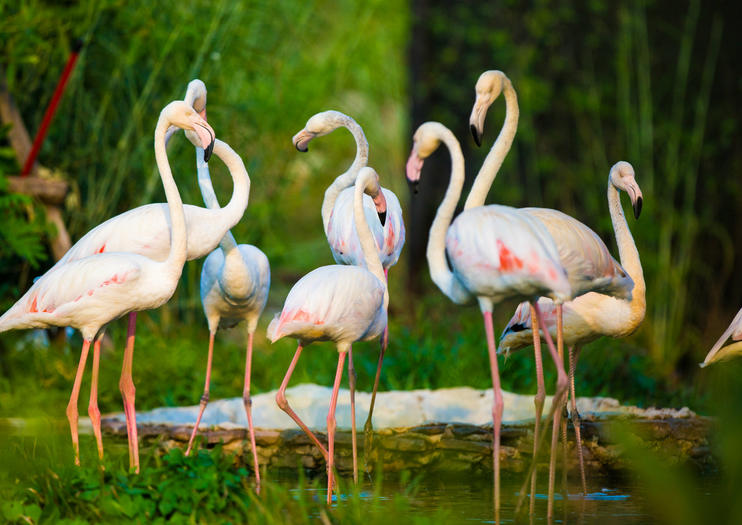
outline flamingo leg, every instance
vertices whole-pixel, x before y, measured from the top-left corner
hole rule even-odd
[[[493,422],[493,450],[494,472],[494,495],[496,522],[499,522],[500,496],[500,441],[501,425],[503,409],[503,398],[500,383],[493,326],[492,321],[492,313],[488,311],[483,312],[485,328],[493,385],[494,400],[492,412]]]
[[[135,388],[132,376],[133,356],[135,337],[137,312],[130,312],[128,322],[127,341],[124,356],[119,386],[124,402],[124,408],[126,417],[130,459],[130,469],[139,474],[139,464],[138,443],[135,406]]]
[[[96,337],[93,344],[94,350],[93,355],[92,381],[91,386],[88,413],[92,424],[98,450],[99,459],[102,463],[104,453],[103,449],[101,427],[101,417],[97,401],[98,383],[99,371],[100,351],[101,337]]]
[[[561,426],[562,414],[564,408],[563,401],[563,393],[558,391],[552,399],[553,424],[550,455],[547,518],[551,518],[553,515],[555,475],[557,454],[557,449]],[[562,324],[563,319],[562,314],[562,305],[557,303],[557,356],[558,364],[561,365],[561,374],[564,374],[563,337]]]
[[[331,504],[334,481],[334,441],[336,425],[335,414],[339,389],[343,371],[345,357],[348,352],[347,350],[340,350],[339,355],[337,368],[330,405],[327,418],[327,423],[328,445],[329,454],[327,462],[328,487],[327,496],[327,504]]]
[[[366,460],[371,451],[372,445],[373,432],[372,417],[375,405],[375,401],[378,388],[385,351],[388,345],[388,320],[387,324],[382,335],[380,347],[380,352],[369,409],[367,419],[364,425],[364,457],[365,469],[368,469]],[[384,272],[385,278],[388,282],[388,269],[384,268]]]
[[[195,437],[198,431],[199,425],[209,400],[209,394],[210,376],[212,364],[214,342],[215,338],[215,330],[210,333],[208,352],[206,374],[204,390],[200,400],[200,404],[198,416],[191,434],[185,454],[187,457],[190,454]]]
[[[546,422],[553,420],[558,404],[557,400],[561,398],[566,393],[568,385],[568,379],[564,367],[563,361],[559,361],[558,354],[548,329],[543,329],[542,332],[547,343],[549,351],[557,369],[557,385]],[[536,450],[534,457],[531,462],[524,481],[520,489],[515,511],[516,516],[518,514],[522,505],[526,492],[528,483],[530,480],[536,465],[535,459],[547,433],[541,433],[538,440]],[[532,303],[539,325],[545,327],[538,303]]]
[[[532,328],[534,352],[537,380],[537,393],[534,398],[535,414],[533,462],[537,461],[536,455],[537,451],[537,445],[539,438],[539,432],[543,410],[545,395],[545,389],[541,348],[541,341],[539,331],[539,323],[532,305],[531,312]],[[537,470],[534,469],[531,479],[531,486],[529,506],[529,514],[533,515],[535,511],[535,496],[537,477]]]
[[[66,414],[69,422],[71,434],[75,457],[75,465],[80,466],[78,427],[78,410],[77,406],[80,388],[90,344],[90,340],[84,340],[72,391],[68,405],[66,410]]]
[[[584,463],[581,435],[580,417],[576,407],[575,383],[574,379],[577,359],[581,350],[578,346],[575,353],[575,347],[571,346],[568,351],[569,359],[569,375],[570,387],[571,409],[571,417],[575,433],[577,450],[580,469],[583,496],[587,495],[586,481]]]
[[[348,351],[348,361],[350,400],[351,412],[352,449],[353,467],[353,475],[354,483],[358,484],[357,448],[356,418],[355,403],[356,376],[353,364],[352,349],[352,345]]]
[[[276,396],[276,401],[279,407],[291,417],[316,445],[319,449],[326,461],[328,460],[328,454],[327,450],[321,443],[314,433],[310,430],[290,407],[285,396],[285,390],[296,365],[303,348],[299,343],[297,349]]]
[[[244,386],[243,393],[243,403],[245,408],[248,424],[248,428],[253,455],[254,470],[256,478],[257,489],[259,492],[260,484],[260,475],[254,429],[251,410],[252,406],[252,401],[250,395],[250,390],[251,368],[253,344],[253,334],[251,331],[248,336]]]

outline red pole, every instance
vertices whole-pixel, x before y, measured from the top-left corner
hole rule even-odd
[[[49,105],[46,110],[39,129],[34,139],[31,150],[21,172],[21,176],[26,176],[30,173],[46,134],[64,90],[67,82],[75,65],[83,44],[82,39],[77,39],[72,46],[72,52],[61,75]]]

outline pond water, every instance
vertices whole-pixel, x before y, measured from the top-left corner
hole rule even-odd
[[[413,522],[415,518],[423,516],[433,517],[445,511],[446,523],[495,523],[493,508],[493,483],[491,475],[477,474],[448,474],[428,472],[423,474],[399,477],[386,476],[380,484],[364,479],[359,487],[360,496],[356,493],[340,493],[340,501],[356,497],[369,501],[376,500],[380,504],[394,509],[395,522]],[[592,476],[588,484],[589,494],[584,499],[579,491],[579,481],[569,483],[569,493],[565,504],[564,496],[559,493],[555,494],[555,515],[552,523],[563,523],[640,524],[655,522],[647,512],[640,488],[625,479]],[[500,523],[516,523],[514,512],[519,488],[523,478],[516,474],[503,473],[501,484],[501,500]],[[318,477],[311,488],[299,489],[295,472],[285,472],[271,475],[273,480],[284,486],[299,499],[301,491],[313,498],[324,501],[326,490],[321,488],[323,479]],[[547,523],[547,472],[540,473],[534,515],[529,518],[527,512],[522,512],[518,523]],[[395,505],[395,497],[404,495],[405,505]],[[341,480],[341,488],[349,491],[350,479]],[[557,493],[560,486],[557,479]]]

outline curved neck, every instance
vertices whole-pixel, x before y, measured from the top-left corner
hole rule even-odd
[[[506,103],[506,117],[502,128],[498,136],[477,175],[464,205],[465,210],[475,207],[484,205],[489,190],[513,142],[517,129],[519,114],[519,110],[516,93],[509,79],[505,77],[503,81],[503,93]]]
[[[453,301],[457,303],[464,303],[470,299],[470,295],[455,277],[448,265],[445,252],[445,237],[452,220],[463,186],[465,177],[464,160],[460,145],[451,131],[441,126],[438,137],[448,148],[451,158],[452,168],[450,182],[430,229],[426,253],[432,279],[441,290]]]
[[[181,270],[185,262],[187,249],[185,217],[181,198],[170,167],[166,152],[165,135],[169,125],[167,119],[160,117],[155,131],[154,140],[156,164],[163,184],[171,220],[171,235],[170,252],[164,263],[168,267]]]
[[[212,185],[208,163],[204,161],[204,150],[200,147],[195,147],[198,182],[204,203],[208,209],[220,209],[220,205]],[[225,253],[230,251],[238,246],[231,232],[228,230],[220,242],[220,246]],[[247,193],[249,197],[250,181],[243,164],[241,167],[244,172],[243,176],[247,181]],[[230,158],[230,154],[223,150],[225,157]],[[237,186],[237,182],[235,182],[235,190],[233,190],[233,201]],[[241,168],[235,163],[235,168],[238,172]],[[229,173],[233,175],[233,180],[236,180],[231,168]],[[228,162],[220,156],[225,163]],[[232,154],[237,154],[232,151]]]
[[[365,184],[357,183],[355,187],[354,200],[354,218],[357,232],[367,268],[372,273],[378,278],[384,287],[384,308],[386,309],[389,299],[386,279],[379,255],[377,250],[377,246],[367,221],[363,205],[363,198],[365,190]]]
[[[197,160],[199,186],[206,206],[210,209],[219,210],[219,221],[228,228],[236,224],[243,216],[248,203],[250,187],[250,178],[241,158],[227,143],[215,138],[214,154],[224,162],[228,169],[233,181],[233,195],[225,207],[220,208],[211,181],[208,166],[201,166],[203,155],[201,148],[197,148],[197,156],[201,152]],[[221,242],[227,244],[227,248],[232,245],[236,245],[235,241],[228,230]],[[219,227],[215,223],[214,228]]]
[[[341,191],[353,185],[357,176],[359,170],[367,165],[368,161],[368,157],[369,145],[361,126],[353,119],[344,115],[338,123],[337,127],[344,127],[350,131],[354,138],[356,143],[356,155],[353,162],[347,171],[337,177],[325,192],[321,210],[322,219],[326,235],[331,214],[338,196]]]
[[[620,262],[624,269],[627,271],[634,282],[634,287],[632,291],[632,304],[645,309],[645,295],[646,287],[638,251],[635,244],[633,237],[630,231],[622,208],[618,189],[609,180],[607,193],[609,206],[609,210],[619,251]]]

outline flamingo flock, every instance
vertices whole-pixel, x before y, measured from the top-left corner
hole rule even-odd
[[[502,93],[507,108],[503,126],[476,176],[461,213],[454,215],[466,180],[462,147],[450,129],[438,122],[425,122],[415,131],[405,173],[409,182],[419,184],[425,160],[443,143],[451,158],[449,184],[430,228],[426,255],[432,281],[454,304],[479,304],[492,381],[494,504],[496,517],[500,508],[500,438],[504,407],[497,356],[533,345],[536,375],[533,459],[519,494],[518,508],[529,492],[531,514],[534,510],[536,478],[535,461],[547,433],[541,427],[546,390],[541,349],[542,337],[558,374],[546,422],[552,421],[547,514],[552,517],[558,437],[567,435],[562,413],[567,404],[575,433],[583,494],[588,493],[573,378],[581,347],[602,336],[625,337],[634,332],[645,318],[645,285],[639,253],[622,208],[620,192],[627,193],[637,220],[644,200],[632,165],[620,160],[609,169],[607,196],[620,262],[591,228],[559,210],[485,203],[493,183],[513,143],[520,113],[515,89],[504,72],[492,70],[479,76],[469,123],[475,143],[481,147],[487,111]],[[100,342],[108,323],[128,314],[128,331],[119,386],[125,410],[131,471],[139,472],[134,380],[132,374],[137,312],[160,307],[172,297],[186,261],[205,257],[201,275],[200,294],[209,333],[204,390],[185,454],[190,454],[210,397],[210,381],[216,332],[245,321],[246,341],[243,397],[257,489],[261,483],[250,397],[253,339],[270,290],[270,264],[267,256],[256,246],[238,243],[230,230],[242,219],[248,204],[251,181],[241,157],[216,135],[206,118],[206,85],[197,79],[190,82],[184,98],[165,105],[156,123],[154,137],[155,159],[168,202],[141,206],[110,219],[89,231],[0,318],[0,331],[57,326],[77,328],[84,342],[67,409],[75,463],[79,465],[78,398],[90,346],[94,347],[89,411],[100,459],[104,458],[100,414],[97,403]],[[266,330],[271,343],[286,337],[297,340],[297,347],[276,395],[276,403],[307,434],[327,463],[327,504],[335,491],[336,406],[347,357],[351,407],[353,478],[358,481],[353,343],[379,339],[380,351],[365,432],[368,451],[375,400],[388,341],[389,268],[397,263],[405,242],[403,211],[396,194],[381,186],[379,174],[368,165],[369,144],[361,126],[349,115],[332,110],[314,114],[291,140],[297,151],[306,152],[311,141],[344,126],[356,141],[356,154],[351,166],[326,189],[320,215],[335,264],[317,268],[298,280]],[[333,342],[339,356],[328,410],[326,443],[291,408],[285,393],[304,347],[320,340]],[[180,128],[195,148],[197,177],[205,208],[183,204],[168,161],[166,144]],[[742,309],[707,356],[702,366],[742,353]],[[208,163],[212,153],[226,164],[234,183],[230,202],[221,208],[211,181]],[[521,302],[496,343],[492,310],[504,300]],[[563,363],[566,344],[568,367]],[[737,342],[723,346],[730,337]]]

